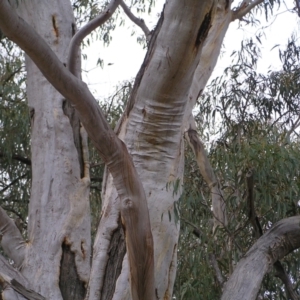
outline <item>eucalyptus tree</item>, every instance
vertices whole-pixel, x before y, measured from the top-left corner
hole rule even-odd
[[[28,212],[27,241],[3,209],[0,210],[1,245],[5,253],[14,263],[15,269],[1,256],[1,279],[4,299],[16,299],[20,297],[34,299],[171,299],[176,274],[179,228],[176,203],[181,194],[184,166],[184,132],[193,126],[192,109],[210,77],[218,58],[223,40],[229,25],[232,21],[244,19],[254,9],[267,9],[262,0],[249,1],[245,0],[238,4],[225,0],[188,1],[175,0],[166,2],[155,30],[150,31],[142,20],[136,18],[122,0],[111,0],[100,14],[78,30],[70,1],[14,1],[0,0],[0,28],[4,35],[19,46],[26,53],[27,95],[31,121],[31,158],[32,180]],[[119,7],[144,30],[148,44],[148,50],[129,97],[126,108],[114,131],[110,127],[102,111],[85,83],[81,81],[80,44],[86,36],[109,19]],[[283,221],[257,243],[268,249],[260,253],[264,268],[253,284],[249,284],[247,292],[252,298],[256,296],[263,275],[268,271],[267,265],[274,263],[288,252],[299,247],[298,217]],[[91,252],[91,242],[89,190],[90,182],[87,134],[106,165],[102,186],[102,204],[101,217]],[[223,197],[213,197],[213,231],[228,227],[227,208]],[[238,284],[233,291],[230,279],[224,294],[225,299],[231,293],[235,293],[234,300],[244,296],[243,275],[249,274],[242,261]],[[205,176],[214,195],[214,187],[222,195],[211,168]],[[187,136],[199,159],[197,139],[189,130]],[[207,166],[206,156],[200,158]],[[293,241],[288,244],[286,235]],[[76,2],[77,8],[82,3]]]

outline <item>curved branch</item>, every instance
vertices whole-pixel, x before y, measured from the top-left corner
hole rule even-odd
[[[256,299],[264,275],[268,272],[275,262],[294,250],[300,248],[300,216],[296,216],[290,218],[284,219],[273,225],[271,229],[266,232],[250,249],[237,265],[232,275],[229,279],[225,286],[224,292],[221,299],[224,300],[240,300],[238,299],[251,300]]]
[[[7,37],[18,44],[34,62],[48,81],[67,99],[72,102],[79,114],[80,119],[88,134],[108,168],[113,177],[114,183],[120,199],[122,221],[126,230],[126,244],[129,261],[131,278],[131,290],[133,300],[141,299],[150,300],[154,299],[154,271],[153,242],[146,196],[143,187],[133,163],[132,159],[125,145],[116,135],[107,122],[97,102],[87,87],[87,85],[67,70],[43,39],[21,18],[17,16],[7,0],[0,0],[0,28]]]
[[[278,261],[276,262],[275,262],[274,266],[276,270],[276,272],[275,276],[276,276],[281,279],[281,280],[285,286],[285,290],[287,295],[287,299],[298,300],[299,300],[299,296],[295,291],[291,280],[285,269],[283,268],[282,264]]]
[[[146,25],[143,19],[138,18],[131,12],[129,8],[125,3],[123,0],[121,0],[120,5],[129,19],[142,29],[146,37],[147,43],[150,39],[150,33],[151,33],[149,29]]]
[[[26,244],[19,230],[12,219],[8,216],[4,210],[0,206],[0,233],[1,245],[4,251],[14,262],[17,267],[20,267],[24,259],[25,254],[25,250]]]
[[[191,115],[189,123],[190,127],[185,134],[187,140],[194,153],[200,172],[208,186],[209,187],[212,199],[212,204],[214,220],[214,231],[218,225],[219,226],[223,227],[227,225],[227,221],[226,206],[222,192],[219,186],[219,183],[216,177],[212,167],[205,152],[204,147],[198,136],[194,119],[192,115]]]
[[[76,75],[76,77],[80,77],[80,74],[76,74],[76,61],[80,46],[81,43],[85,37],[98,27],[105,23],[113,14],[120,3],[120,0],[112,0],[106,8],[104,12],[102,13],[97,17],[92,20],[84,26],[75,34],[70,43],[68,57],[68,62],[67,64],[68,68],[72,74]]]
[[[233,11],[232,17],[232,21],[234,21],[237,19],[241,20],[244,16],[248,13],[256,6],[263,2],[265,0],[243,0],[241,4],[237,9]]]
[[[26,171],[26,173],[18,177],[12,181],[11,180],[10,184],[6,185],[1,191],[0,189],[0,194],[7,190],[8,189],[21,179],[29,175],[28,174]]]
[[[255,236],[257,238],[261,237],[263,234],[262,228],[260,224],[259,220],[256,214],[254,204],[255,199],[254,198],[254,186],[253,171],[249,171],[247,175],[246,176],[247,181],[248,197],[248,207],[249,213],[248,211],[249,220],[253,227]],[[276,271],[276,276],[281,279],[283,283],[285,286],[286,293],[291,297],[288,297],[294,300],[294,299],[298,299],[298,297],[295,292],[294,292],[292,283],[288,275],[282,265],[280,261],[276,261],[274,264],[274,267]]]

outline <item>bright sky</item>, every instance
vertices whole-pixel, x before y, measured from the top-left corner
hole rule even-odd
[[[121,82],[135,77],[143,61],[146,51],[141,45],[136,42],[138,36],[143,32],[127,18],[124,26],[118,27],[112,34],[113,40],[108,47],[103,46],[103,41],[95,41],[90,48],[83,51],[88,55],[88,60],[83,61],[84,76],[83,78],[89,85],[98,100],[114,95],[116,85]],[[278,54],[278,48],[272,49],[277,43],[283,49],[292,33],[295,33],[299,39],[300,26],[298,14],[287,11],[287,7],[282,3],[279,12],[275,13],[275,17],[271,17],[268,23],[264,21],[255,28],[242,23],[242,27],[238,29],[239,22],[232,23],[225,37],[223,52],[222,56],[219,60],[212,77],[222,74],[225,67],[227,67],[232,59],[230,56],[233,50],[238,50],[243,39],[259,32],[264,26],[271,25],[264,29],[265,37],[261,38],[263,46],[261,47],[262,57],[258,64],[258,72],[267,72],[270,66],[274,70],[280,69],[280,62]],[[152,10],[151,15],[145,14],[143,17],[150,31],[154,28],[165,1],[163,0],[157,0],[155,6]],[[104,68],[96,67],[96,63],[99,58],[104,59]],[[294,8],[294,1],[289,1],[289,9]],[[130,35],[134,29],[138,33],[134,35]]]

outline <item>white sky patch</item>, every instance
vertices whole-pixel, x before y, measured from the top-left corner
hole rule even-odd
[[[141,45],[137,43],[137,36],[143,32],[125,16],[126,21],[124,26],[117,27],[112,34],[112,41],[108,47],[103,46],[103,41],[96,41],[88,48],[83,51],[87,55],[88,59],[82,62],[83,70],[83,79],[88,85],[98,100],[101,100],[115,94],[117,84],[125,80],[129,80],[135,77],[143,61],[146,51]],[[221,56],[211,78],[221,75],[225,68],[229,66],[232,60],[230,56],[234,50],[239,51],[242,39],[252,37],[256,42],[255,33],[259,33],[264,26],[265,36],[260,37],[262,44],[260,49],[262,56],[258,63],[257,72],[267,73],[268,69],[277,70],[281,68],[278,52],[279,47],[272,49],[275,45],[279,44],[283,50],[293,32],[296,36],[300,28],[298,15],[287,11],[287,7],[283,4],[279,11],[275,13],[275,17],[271,15],[269,23],[264,22],[264,16],[261,17],[261,24],[255,28],[244,23],[238,30],[238,21],[233,22],[230,26],[225,38]],[[141,16],[150,30],[154,29],[165,0],[157,0],[154,8],[153,6],[151,15],[145,14]],[[95,66],[99,58],[104,59],[104,67]],[[134,29],[137,33],[134,36],[130,35]],[[292,0],[289,9],[293,8],[294,3]],[[136,14],[135,10],[131,11]]]

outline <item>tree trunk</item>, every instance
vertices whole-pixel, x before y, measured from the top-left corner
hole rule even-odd
[[[191,1],[187,3],[179,0],[167,2],[157,26],[152,36],[147,54],[143,64],[137,76],[133,90],[125,113],[117,128],[118,136],[126,143],[146,192],[154,242],[155,274],[155,291],[157,299],[171,299],[176,270],[177,247],[179,231],[179,221],[175,219],[174,202],[180,198],[183,175],[183,145],[182,126],[187,105],[188,94],[197,65],[201,63],[201,51],[209,33],[215,13],[215,1]],[[119,216],[118,200],[111,178],[107,172],[103,188],[103,195],[104,203],[103,212],[94,248],[94,253],[102,252],[102,259],[98,256],[93,258],[91,280],[100,273],[105,271],[104,267],[108,258],[105,254],[109,246],[110,235],[115,234]],[[116,291],[113,299],[130,299],[130,293],[128,284],[129,270],[125,256],[122,272],[117,282]],[[98,281],[98,287],[91,282],[90,299],[96,299],[93,290],[98,293],[102,286]],[[103,285],[107,285],[103,274]],[[104,236],[106,237],[105,241],[99,239]]]
[[[90,217],[88,197],[89,193],[89,184],[87,178],[81,178],[80,165],[82,161],[75,146],[73,132],[69,119],[64,113],[63,108],[66,100],[62,96],[44,77],[29,57],[26,56],[27,82],[27,92],[28,104],[32,118],[31,125],[32,177],[32,189],[29,207],[28,236],[25,259],[22,265],[22,274],[29,280],[36,291],[50,299],[82,299],[85,292],[84,284],[88,283],[90,268],[91,241],[90,236]],[[59,1],[41,1],[19,2],[18,12],[44,39],[63,63],[67,62],[68,47],[74,32],[74,20],[71,6],[69,0]]]

